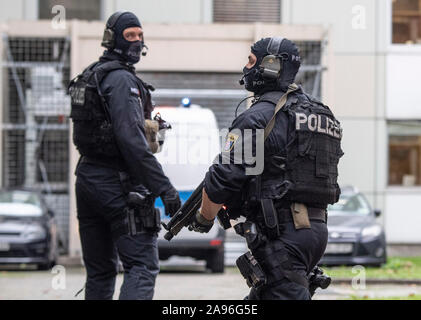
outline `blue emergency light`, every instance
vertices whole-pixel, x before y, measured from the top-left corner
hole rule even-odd
[[[188,108],[186,107],[190,107],[191,103],[190,99],[186,97],[187,98],[184,98],[181,100],[182,106]]]

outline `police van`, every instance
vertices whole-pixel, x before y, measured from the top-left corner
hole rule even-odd
[[[164,144],[161,152],[155,155],[161,164],[165,173],[180,194],[180,198],[183,204],[204,178],[206,173],[216,156],[220,151],[220,137],[218,127],[214,113],[209,109],[185,103],[189,107],[156,107],[153,114],[159,113],[163,119],[171,125],[171,130],[166,130]],[[189,231],[185,228],[169,242],[164,239],[165,229],[161,230],[158,243],[160,260],[167,260],[173,256],[186,257],[191,257],[197,260],[205,260],[207,268],[216,273],[224,272],[224,252],[225,232],[216,222],[209,233],[203,234]],[[170,219],[165,214],[164,206],[161,199],[157,198],[155,205],[161,212],[161,219],[164,223]]]

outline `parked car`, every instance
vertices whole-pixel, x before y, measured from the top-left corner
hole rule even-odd
[[[55,264],[58,256],[58,247],[57,226],[53,211],[48,208],[43,197],[40,193],[23,190],[0,190],[0,264],[33,264],[37,265],[39,269],[46,270]]]
[[[160,113],[163,119],[169,122],[173,128],[166,133],[166,140],[162,152],[156,155],[162,166],[164,171],[179,192],[182,203],[184,203],[204,178],[206,173],[214,158],[220,151],[219,133],[215,116],[211,110],[195,105],[189,107],[159,107],[154,110]],[[189,231],[185,228],[169,242],[163,238],[166,230],[161,230],[158,242],[160,260],[166,260],[173,256],[190,257],[199,260],[205,260],[207,268],[216,273],[224,272],[224,254],[225,232],[216,222],[209,233],[203,234]],[[170,218],[164,215],[164,207],[159,197],[154,205],[161,211],[161,219],[165,222]]]
[[[374,265],[379,266],[387,261],[385,233],[382,227],[375,219],[381,215],[380,210],[373,210],[363,194],[353,187],[344,187],[339,200],[336,204],[328,206],[328,225],[329,235],[328,242],[325,253],[320,263],[326,265]]]

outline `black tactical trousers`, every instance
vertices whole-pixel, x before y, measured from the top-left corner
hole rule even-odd
[[[124,280],[120,292],[119,299],[141,300],[153,298],[156,277],[159,272],[159,266],[157,242],[157,233],[141,232],[134,236],[115,234],[113,225],[124,219],[123,212],[126,205],[117,171],[107,168],[101,168],[88,164],[80,164],[77,171],[76,194],[80,236],[82,247],[83,259],[87,274],[85,299],[106,300],[113,297],[118,266],[118,255],[124,266]]]
[[[283,244],[284,250],[278,252],[278,255],[265,256],[262,260],[282,259],[282,254],[287,254],[288,258],[291,262],[293,271],[305,277],[317,264],[321,258],[327,245],[328,233],[326,224],[319,221],[311,220],[311,229],[305,229],[295,230],[293,222],[289,222],[285,223],[285,227],[280,239],[271,241],[279,241]],[[280,275],[280,279],[274,280],[275,276],[268,271],[264,270],[268,278],[268,284],[256,290],[252,289],[247,299],[256,300],[311,300],[310,292],[307,288]],[[265,261],[261,261],[256,256],[256,258],[262,266]]]

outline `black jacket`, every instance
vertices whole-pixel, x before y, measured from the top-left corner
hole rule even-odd
[[[257,102],[241,114],[233,121],[229,131],[234,132],[237,130],[243,134],[235,142],[230,154],[231,164],[222,164],[223,154],[219,154],[219,161],[211,166],[205,177],[205,189],[209,197],[213,202],[229,204],[233,202],[238,202],[243,187],[252,176],[246,174],[246,169],[255,166],[244,162],[240,163],[234,163],[234,156],[235,144],[242,144],[244,160],[244,143],[251,145],[244,134],[247,129],[264,129],[267,125],[274,113],[275,106],[272,103],[263,101]],[[279,112],[276,118],[276,122],[274,127],[264,144],[264,161],[266,162],[273,154],[278,154],[284,150],[288,139],[288,119],[286,113]],[[253,156],[256,156],[256,131],[252,130],[252,142]],[[229,150],[230,145],[228,141],[225,147]]]
[[[145,119],[142,100],[134,69],[133,67],[130,71],[122,69],[110,72],[104,79],[101,84],[101,90],[108,104],[115,139],[122,156],[121,163],[123,163],[127,170],[133,185],[143,184],[150,191],[157,196],[171,188],[170,182],[164,173],[160,164],[150,150],[149,146],[145,137],[144,124]],[[99,61],[103,62],[118,59],[118,55],[113,54],[106,51]]]

